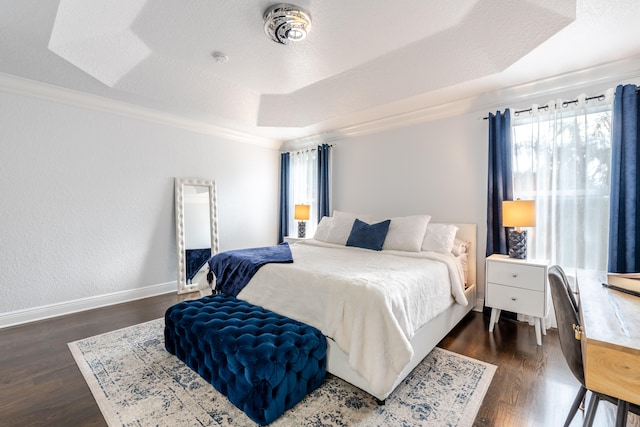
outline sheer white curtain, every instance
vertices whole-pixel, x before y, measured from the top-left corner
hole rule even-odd
[[[289,191],[291,203],[289,218],[289,234],[293,236],[297,236],[298,222],[294,218],[294,204],[305,204],[310,205],[310,218],[306,223],[306,237],[312,237],[317,227],[318,219],[318,199],[317,195],[318,187],[318,169],[317,150],[314,148],[290,153],[290,187]]]
[[[528,254],[530,258],[545,259],[566,269],[583,269],[606,270],[607,260],[611,143],[611,118],[613,93],[609,90],[603,100],[592,99],[586,102],[585,95],[578,96],[577,102],[551,101],[544,110],[534,106],[531,112],[522,113],[513,120],[513,164],[514,198],[536,200],[536,227],[528,231]]]
[[[512,120],[513,136],[513,197],[536,201],[536,227],[528,230],[528,258],[546,259],[552,264],[558,264],[569,274],[575,276],[576,269],[585,269],[606,271],[607,263],[611,143],[611,123],[613,90],[598,99],[587,99],[583,93],[574,101],[552,100],[544,107],[533,106],[531,112],[523,112]],[[551,309],[548,324],[554,325],[556,320]]]

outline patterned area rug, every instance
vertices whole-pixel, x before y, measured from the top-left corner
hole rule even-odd
[[[164,318],[70,343],[69,347],[97,402],[108,424],[112,426],[251,426],[257,425],[192,370],[164,349]],[[386,405],[378,406],[373,397],[329,374],[323,385],[274,422],[271,426],[471,426],[494,374],[495,366],[441,349],[436,347],[414,370],[386,401]]]

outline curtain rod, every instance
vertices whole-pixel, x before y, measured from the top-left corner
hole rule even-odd
[[[308,152],[312,152],[317,150],[317,147],[310,147],[308,148],[304,148],[297,150],[283,151],[280,153],[285,153],[294,154]],[[333,144],[326,144],[329,148],[333,147]]]
[[[593,100],[596,99],[600,101],[605,100],[605,94],[601,94],[599,95],[585,98],[585,101]],[[571,104],[577,104],[579,100],[576,99],[571,101],[564,101],[561,105],[565,108]],[[533,111],[533,108],[527,108],[529,109],[518,110],[513,113],[517,117],[520,113]],[[542,109],[547,110],[549,109],[549,105],[547,103],[546,105],[538,107],[538,109]],[[488,120],[488,116],[483,118],[483,120]],[[640,87],[636,90],[640,92]],[[555,106],[558,107],[557,103]]]
[[[599,101],[601,101],[605,99],[605,95],[601,93],[601,95],[590,97],[585,98],[585,101],[588,101],[596,99]],[[577,99],[575,100],[562,102],[562,107],[565,108],[569,106],[571,104],[576,104],[580,101]],[[521,113],[525,112],[529,112],[533,111],[533,107],[528,109],[518,110],[514,112],[514,115],[517,116]],[[537,108],[546,110],[550,109],[548,104]],[[557,103],[555,106],[558,107]]]

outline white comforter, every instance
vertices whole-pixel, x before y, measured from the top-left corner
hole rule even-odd
[[[382,395],[389,391],[413,355],[413,351],[409,341],[420,327],[455,302],[466,306],[462,267],[453,256],[429,252],[413,253],[394,251],[379,252],[324,243],[312,240],[291,245],[294,262],[290,264],[267,264],[261,268],[237,297],[316,327],[335,341],[340,348],[348,354],[350,367],[367,379],[374,393]]]

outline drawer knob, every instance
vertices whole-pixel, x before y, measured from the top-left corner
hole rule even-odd
[[[515,297],[511,297],[512,302],[513,301],[516,301],[518,299]]]
[[[512,277],[515,278],[519,275],[516,273],[512,273]]]

